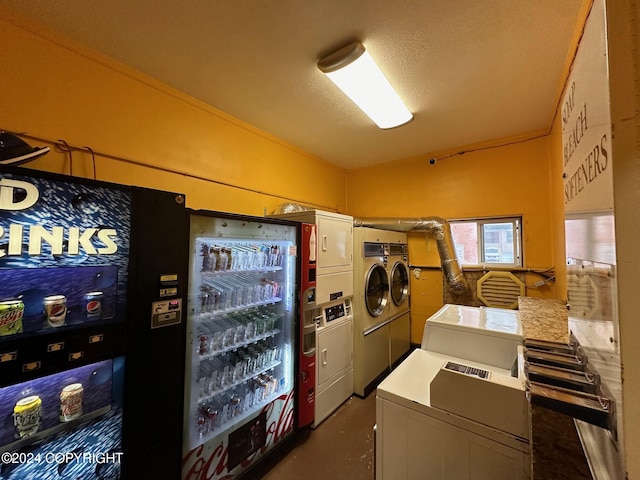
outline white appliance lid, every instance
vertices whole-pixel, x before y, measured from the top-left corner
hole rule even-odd
[[[476,307],[447,304],[426,320],[428,325],[431,322],[441,324],[442,327],[471,331],[477,333],[496,334],[499,336],[510,336],[515,335],[522,338],[522,328],[519,311],[487,307]]]

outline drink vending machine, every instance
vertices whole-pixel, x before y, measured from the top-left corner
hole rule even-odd
[[[178,478],[180,473],[184,368],[184,324],[182,320],[182,302],[185,291],[187,255],[187,218],[182,195],[2,166],[0,170],[0,478],[10,480],[33,480],[61,478],[104,479],[137,478]]]
[[[296,390],[300,331],[299,326],[300,224],[283,220],[198,211],[191,213],[185,393],[185,428],[182,479],[189,480],[231,479],[255,473],[262,460],[284,445],[296,432],[297,398]]]
[[[298,370],[299,374],[298,381],[298,428],[309,426],[313,424],[315,417],[316,378],[316,358],[317,354],[316,341],[315,289],[316,285],[316,249],[317,237],[315,224],[301,223],[301,241],[300,250],[301,254],[300,303],[300,330],[299,334],[300,344],[298,356],[299,365]]]

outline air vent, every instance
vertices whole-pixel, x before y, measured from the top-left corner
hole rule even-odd
[[[588,319],[593,317],[598,310],[599,306],[598,297],[598,288],[590,277],[586,275],[575,275],[571,274],[567,276],[568,302],[570,305],[570,311],[572,316]]]
[[[490,307],[496,307],[510,309],[516,309],[518,305],[518,296],[525,296],[525,285],[516,277],[512,273],[508,272],[491,271],[480,278],[477,282],[477,296],[484,304]]]

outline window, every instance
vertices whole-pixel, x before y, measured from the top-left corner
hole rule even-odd
[[[510,217],[508,218],[496,218],[459,220],[449,221],[458,260],[463,265],[477,265],[490,264],[508,266],[522,266],[521,241],[521,217]]]

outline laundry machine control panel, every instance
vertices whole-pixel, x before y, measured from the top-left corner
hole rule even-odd
[[[344,317],[346,314],[345,306],[344,302],[339,304],[335,305],[325,308],[325,316],[327,323],[337,319]]]

